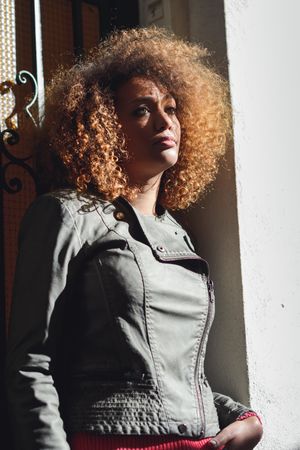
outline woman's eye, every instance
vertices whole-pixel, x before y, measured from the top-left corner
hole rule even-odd
[[[142,106],[138,108],[134,111],[134,115],[138,116],[139,117],[140,117],[148,113],[149,111],[149,109],[148,108],[143,106],[142,108]]]
[[[174,115],[176,114],[177,110],[177,108],[172,106],[170,106],[166,108],[166,110],[169,114]]]

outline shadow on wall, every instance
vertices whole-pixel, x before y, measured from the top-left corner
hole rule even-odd
[[[215,283],[216,299],[216,316],[209,339],[206,363],[206,373],[214,390],[225,393],[244,403],[249,403],[249,392],[243,304],[238,222],[234,158],[234,149],[232,146],[228,151],[219,173],[216,181],[204,199],[194,207],[186,214],[178,214],[177,217],[187,223],[196,239],[199,253],[210,263],[212,277]],[[189,7],[190,39],[204,44],[212,54],[213,63],[219,73],[228,79],[228,64],[226,40],[224,6],[223,1],[215,0],[190,0]]]

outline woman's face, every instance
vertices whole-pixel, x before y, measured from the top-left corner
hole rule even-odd
[[[130,158],[124,165],[131,182],[142,183],[156,176],[161,176],[163,172],[177,162],[180,143],[180,137],[181,131],[179,122],[176,111],[176,101],[168,92],[164,87],[158,85],[150,79],[140,76],[135,76],[121,85],[116,92],[116,111],[126,138],[127,148]]]

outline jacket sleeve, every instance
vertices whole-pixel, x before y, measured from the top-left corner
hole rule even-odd
[[[55,364],[55,351],[62,324],[61,322],[67,276],[69,263],[80,249],[80,243],[72,216],[60,201],[51,195],[43,195],[35,200],[27,211],[22,222],[19,235],[19,250],[15,275],[8,341],[6,371],[7,396],[14,436],[17,450],[68,450],[69,448],[59,410],[59,400],[53,377],[53,368]]]
[[[213,392],[214,402],[217,411],[219,423],[221,430],[241,417],[245,414],[250,413],[250,412],[255,414],[254,411],[240,403],[235,401],[230,397],[226,395],[215,392]]]

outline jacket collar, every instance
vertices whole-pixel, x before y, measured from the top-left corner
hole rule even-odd
[[[202,261],[206,268],[206,272],[209,272],[208,264],[205,260],[195,253],[189,238],[185,231],[176,221],[172,220],[167,210],[159,204],[159,215],[156,217],[159,222],[164,222],[167,226],[171,226],[174,230],[174,238],[169,238],[167,242],[163,237],[161,243],[157,238],[158,234],[156,230],[159,224],[154,220],[149,222],[149,217],[141,215],[124,197],[120,197],[113,202],[117,211],[119,210],[125,214],[125,216],[133,218],[135,224],[138,228],[147,244],[150,246],[155,256],[158,260],[168,262],[180,260],[195,260]]]

